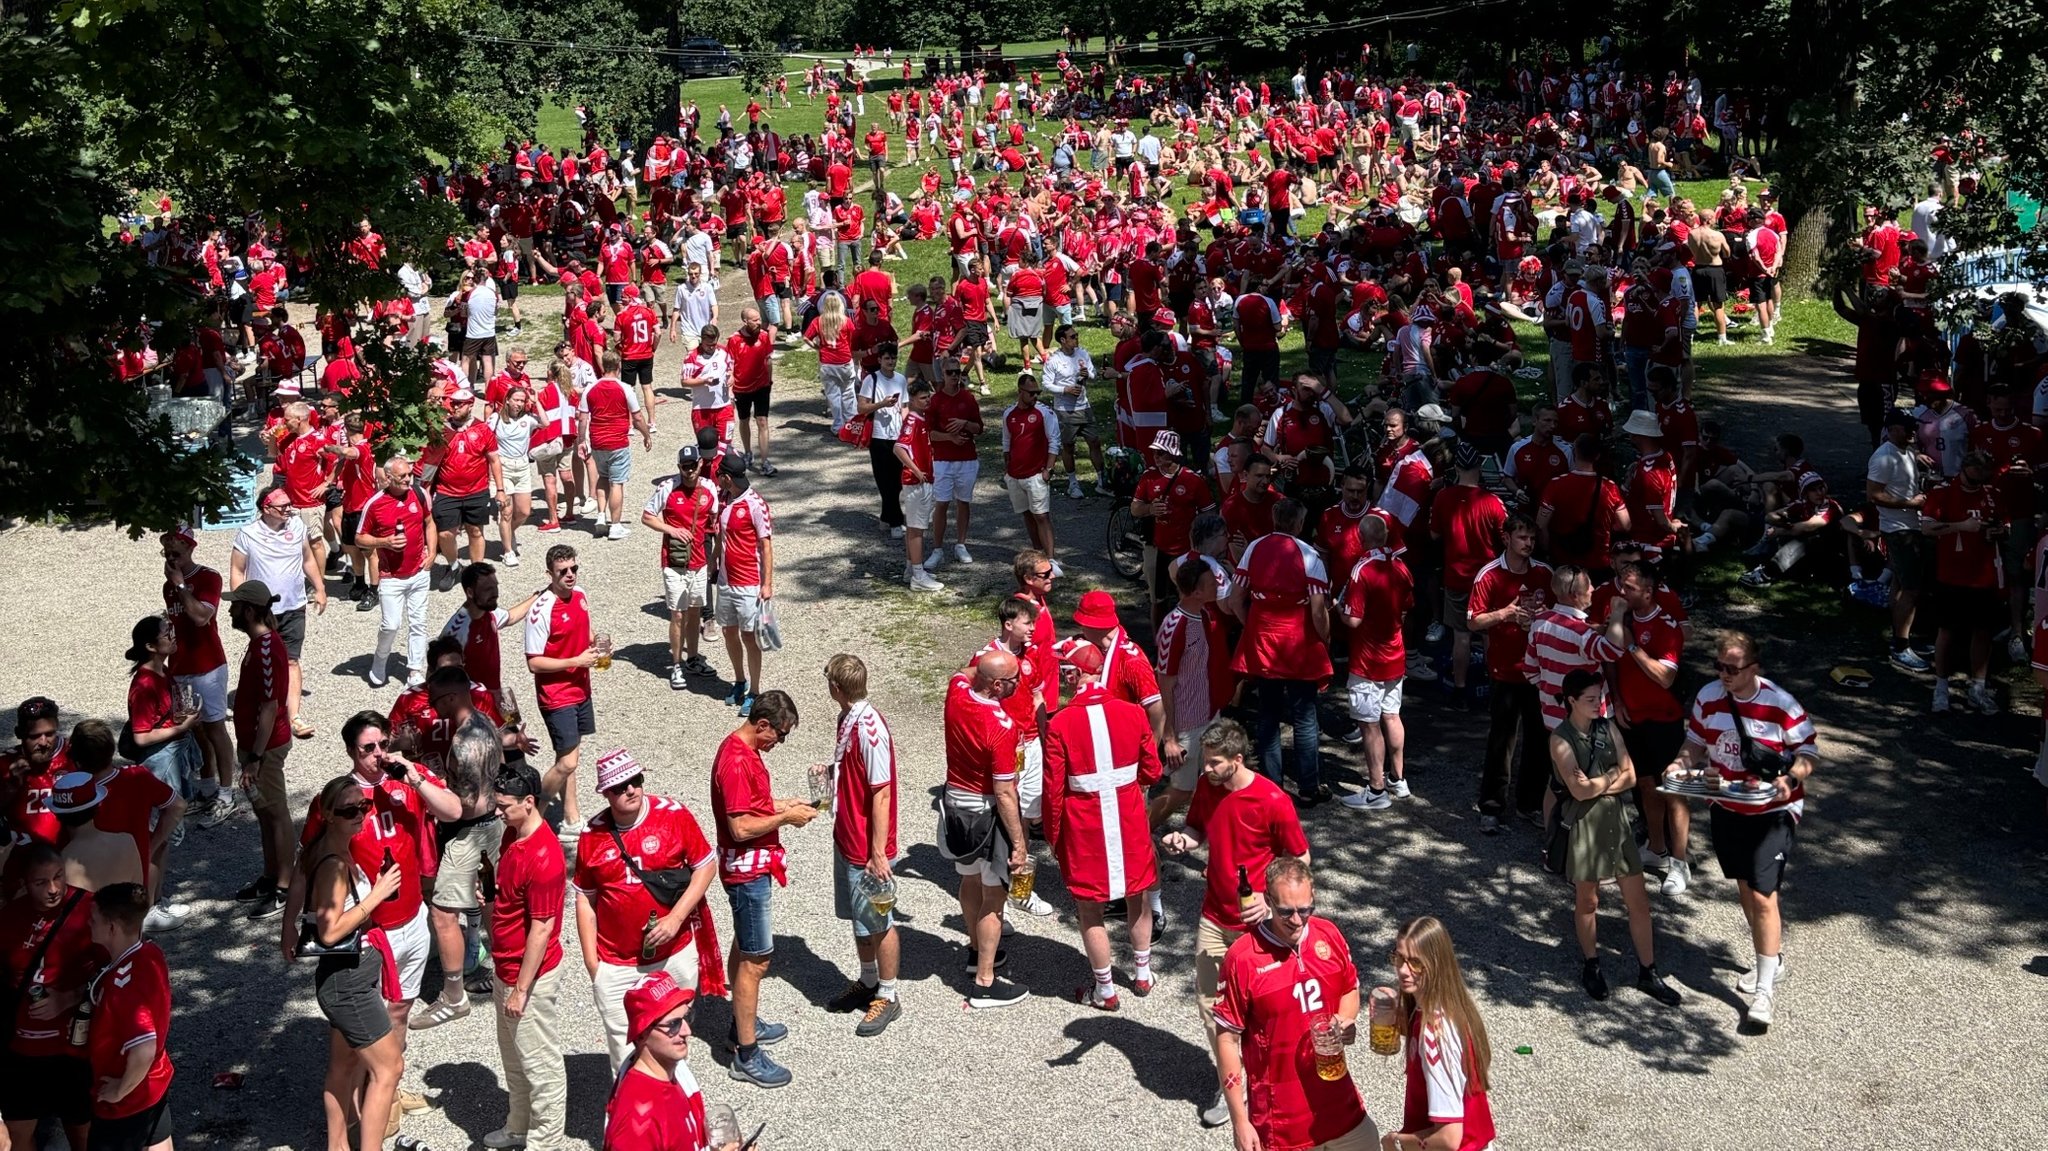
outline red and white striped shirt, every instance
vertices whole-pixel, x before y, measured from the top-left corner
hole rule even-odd
[[[1546,730],[1554,730],[1566,719],[1567,710],[1561,696],[1565,677],[1574,670],[1600,671],[1601,660],[1615,658],[1614,649],[1606,643],[1599,628],[1579,609],[1560,604],[1539,615],[1528,625],[1527,645],[1519,669],[1538,689]],[[1603,695],[1600,714],[1608,715],[1608,705]]]
[[[1735,715],[1740,714],[1751,744],[1760,749],[1818,760],[1817,735],[1810,719],[1796,698],[1766,678],[1759,677],[1756,693],[1747,699],[1733,699],[1718,679],[1702,688],[1694,701],[1687,726],[1687,741],[1704,747],[1707,758],[1724,782],[1760,782],[1759,777],[1745,767],[1742,760],[1741,739],[1734,727]],[[1791,778],[1790,796],[1752,805],[1723,799],[1716,803],[1742,814],[1759,814],[1780,809],[1789,810],[1796,820],[1803,813],[1804,785]]]

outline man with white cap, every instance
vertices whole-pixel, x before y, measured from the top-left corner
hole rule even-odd
[[[1074,896],[1093,983],[1078,990],[1078,1000],[1103,1012],[1119,1009],[1110,942],[1103,920],[1105,904],[1123,899],[1129,920],[1134,963],[1133,990],[1142,998],[1155,985],[1150,965],[1153,919],[1145,894],[1158,884],[1145,792],[1163,773],[1152,723],[1141,706],[1109,695],[1098,679],[1104,652],[1093,643],[1071,641],[1062,647],[1060,675],[1067,704],[1047,722],[1044,757],[1043,828],[1070,893]]]
[[[1145,579],[1151,594],[1152,620],[1155,628],[1176,597],[1167,571],[1175,559],[1190,552],[1194,517],[1216,507],[1214,496],[1205,476],[1183,465],[1183,444],[1178,432],[1162,430],[1153,433],[1149,445],[1153,465],[1138,478],[1129,508],[1134,516],[1152,523],[1151,541],[1145,552]]]
[[[1666,556],[1678,542],[1675,517],[1677,483],[1675,462],[1666,448],[1662,425],[1655,412],[1639,409],[1631,413],[1622,427],[1639,456],[1629,470],[1624,492],[1632,538],[1641,543],[1644,553],[1653,561]]]
[[[663,972],[645,977],[625,993],[623,1006],[632,1043],[633,1062],[618,1079],[606,1107],[604,1151],[649,1151],[653,1149],[688,1151],[731,1151],[737,1140],[714,1147],[708,1142],[710,1132],[704,1100],[697,1081],[685,1062],[691,1031],[687,1016],[697,994]]]
[[[628,989],[647,976],[666,976],[711,995],[725,995],[724,971],[718,959],[716,935],[703,901],[717,873],[713,851],[694,815],[678,800],[646,793],[644,772],[629,751],[619,747],[597,760],[597,789],[607,808],[592,818],[578,840],[570,883],[576,892],[576,932],[614,1070],[624,1064],[639,1033],[629,1026]]]
[[[421,464],[434,469],[430,481],[434,494],[433,515],[438,534],[439,551],[445,562],[434,587],[442,592],[455,586],[459,575],[455,534],[459,526],[466,535],[469,562],[483,562],[485,544],[484,527],[496,519],[492,492],[505,492],[502,458],[498,454],[498,437],[488,423],[474,419],[475,396],[466,383],[448,395],[446,423],[441,437],[422,451]]]

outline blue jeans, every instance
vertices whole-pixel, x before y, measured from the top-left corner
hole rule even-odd
[[[1647,370],[1651,352],[1649,348],[1623,347],[1625,368],[1630,389],[1632,410],[1654,410],[1650,402],[1647,381]]]
[[[1280,728],[1283,722],[1291,727],[1294,735],[1295,773],[1299,790],[1304,793],[1311,792],[1320,785],[1320,740],[1317,685],[1312,681],[1261,679],[1255,682],[1258,716],[1254,740],[1262,772],[1277,782],[1284,781]]]
[[[726,886],[734,928],[734,944],[741,954],[757,958],[772,954],[774,947],[771,913],[771,904],[776,882],[772,876],[764,875],[745,882]],[[715,956],[704,961],[715,962]]]
[[[198,777],[202,763],[202,755],[196,740],[189,734],[162,744],[143,761],[143,766],[168,786],[182,799],[192,799],[194,780]]]

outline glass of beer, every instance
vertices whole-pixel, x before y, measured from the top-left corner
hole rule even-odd
[[[715,1151],[737,1146],[741,1140],[739,1122],[733,1108],[728,1103],[711,1104],[707,1110],[707,1128],[705,1137],[707,1145]]]
[[[613,641],[609,633],[603,633],[595,636],[592,641],[592,649],[596,656],[595,669],[601,671],[609,670],[612,665],[613,655]]]
[[[860,883],[861,891],[877,915],[886,915],[893,911],[896,900],[896,886],[893,877],[885,879],[878,879],[871,874],[864,873]]]
[[[175,721],[183,722],[186,718],[200,711],[198,694],[195,686],[188,683],[179,683],[173,687],[173,716]]]
[[[1321,1079],[1332,1081],[1343,1078],[1347,1073],[1344,1049],[1343,1029],[1332,1016],[1324,1015],[1316,1018],[1311,1025],[1311,1038],[1315,1056],[1317,1074]]]
[[[834,796],[836,780],[833,764],[810,764],[807,772],[811,805],[822,813],[828,812]]]
[[[510,687],[502,687],[495,693],[504,728],[508,730],[518,730],[521,720],[521,714],[517,697]]]
[[[1035,881],[1035,863],[1027,857],[1022,865],[1011,872],[1009,895],[1012,900],[1020,902],[1028,900],[1033,892]]]
[[[1399,1050],[1398,1017],[1395,996],[1390,988],[1380,987],[1371,992],[1369,1007],[1369,1044],[1371,1052],[1384,1056],[1396,1055]]]

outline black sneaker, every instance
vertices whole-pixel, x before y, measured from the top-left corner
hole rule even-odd
[[[1669,984],[1653,965],[1639,968],[1639,973],[1635,985],[1636,989],[1666,1006],[1678,1006],[1681,1001],[1681,994]]]
[[[855,1033],[857,1037],[873,1037],[881,1034],[901,1013],[900,1001],[895,998],[882,998],[878,996],[871,1000],[861,1021],[856,1027]]]
[[[987,987],[976,985],[971,988],[966,1002],[970,1008],[978,1010],[993,1009],[1017,1005],[1027,998],[1028,994],[1024,989],[1001,978],[997,978]]]
[[[472,996],[487,997],[495,994],[496,986],[493,974],[489,969],[480,969],[468,974],[464,980],[465,990]]]
[[[252,920],[265,920],[280,916],[285,909],[287,902],[287,895],[285,891],[273,888],[271,893],[253,904],[247,916]]]
[[[260,876],[236,892],[233,898],[237,903],[255,903],[274,896],[278,891],[277,885],[266,876]]]
[[[1590,998],[1600,1002],[1609,996],[1609,987],[1600,968],[1598,959],[1589,959],[1583,964],[1581,982]]]
[[[1318,784],[1314,789],[1301,792],[1295,796],[1294,801],[1298,807],[1312,808],[1320,805],[1332,799],[1332,793],[1326,785]]]
[[[846,989],[826,1003],[825,1010],[834,1013],[851,1013],[864,1010],[875,1000],[877,989],[855,980],[850,982]]]
[[[971,976],[977,973],[977,952],[972,946],[965,949],[963,969],[965,973]],[[1006,968],[1008,963],[1007,951],[999,947],[995,957],[994,970],[1000,971]]]

